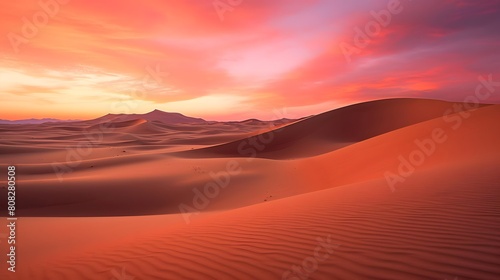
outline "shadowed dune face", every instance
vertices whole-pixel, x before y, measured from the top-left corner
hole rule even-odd
[[[31,264],[15,277],[1,273],[2,279],[108,279],[124,273],[136,279],[295,279],[377,279],[496,279],[500,273],[500,179],[498,171],[500,167],[500,105],[491,105],[468,111],[455,110],[459,104],[427,100],[396,99],[364,103],[335,110],[299,121],[263,122],[251,120],[243,122],[176,124],[144,119],[115,120],[100,134],[85,133],[103,128],[95,122],[58,123],[39,125],[0,125],[0,150],[5,161],[15,165],[19,173],[18,214],[24,219],[20,257]],[[67,163],[69,152],[73,156],[82,142],[91,144],[85,155],[80,154],[60,180],[54,170],[54,163]],[[267,142],[257,142],[264,147],[251,153],[239,153],[239,145],[259,139],[259,135],[267,135]],[[312,258],[315,262],[314,269],[303,269],[304,264]],[[319,244],[322,258],[314,255]],[[57,254],[49,254],[52,247]]]
[[[293,124],[271,133],[267,133],[221,145],[178,154],[187,157],[241,157],[250,156],[257,152],[257,157],[276,159],[287,159],[313,156],[325,153],[407,126],[431,119],[440,117],[450,109],[459,104],[433,100],[405,99],[389,99],[358,104],[327,112]]]

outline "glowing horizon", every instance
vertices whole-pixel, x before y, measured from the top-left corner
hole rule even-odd
[[[111,113],[145,113],[156,109],[211,120],[224,120],[296,118],[315,114],[358,102],[395,97],[423,98],[459,101],[474,92],[480,75],[493,75],[495,82],[500,71],[499,36],[496,26],[500,26],[498,2],[457,0],[435,1],[360,0],[355,3],[321,0],[287,1],[247,0],[233,6],[214,6],[213,2],[224,3],[228,1],[173,1],[167,4],[159,0],[149,0],[136,4],[113,0],[100,3],[78,0],[27,0],[2,3],[0,58],[1,119],[55,118],[60,119],[92,119]],[[489,101],[500,102],[500,96],[493,96]]]

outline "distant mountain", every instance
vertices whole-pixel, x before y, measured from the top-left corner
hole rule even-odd
[[[14,120],[6,120],[0,119],[0,124],[41,124],[51,122],[73,122],[76,120],[61,120],[49,118],[45,118],[41,119],[34,119]]]
[[[168,124],[179,124],[181,123],[186,124],[203,123],[207,123],[204,119],[188,117],[179,113],[174,113],[166,112],[159,110],[155,110],[145,114],[108,114],[102,117],[89,121],[93,123],[112,122],[120,122],[141,119],[149,121],[157,121]]]

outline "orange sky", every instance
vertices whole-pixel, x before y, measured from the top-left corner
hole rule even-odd
[[[111,113],[143,113],[157,109],[213,120],[232,120],[250,118],[270,119],[314,114],[356,102],[391,97],[414,97],[459,100],[474,92],[479,76],[492,74],[495,80],[500,80],[500,39],[498,30],[500,5],[498,1],[446,0],[441,1],[379,0],[338,1],[334,0],[240,0],[144,0],[140,1],[42,0],[2,1],[0,12],[0,32],[3,36],[0,45],[0,119],[44,118],[87,119]],[[355,41],[360,29],[369,41]],[[490,102],[500,102],[500,96],[492,96]],[[353,53],[346,55],[346,46],[350,46]]]

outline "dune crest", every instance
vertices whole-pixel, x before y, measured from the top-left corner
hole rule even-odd
[[[252,150],[258,150],[258,157],[276,159],[288,159],[314,156],[336,150],[361,141],[404,127],[421,122],[440,117],[457,103],[433,100],[413,99],[405,99],[401,98],[372,101],[353,105],[331,111],[305,119],[282,128],[272,133],[267,133],[211,147],[204,148],[179,154],[179,156],[190,157],[234,157],[249,156]]]

